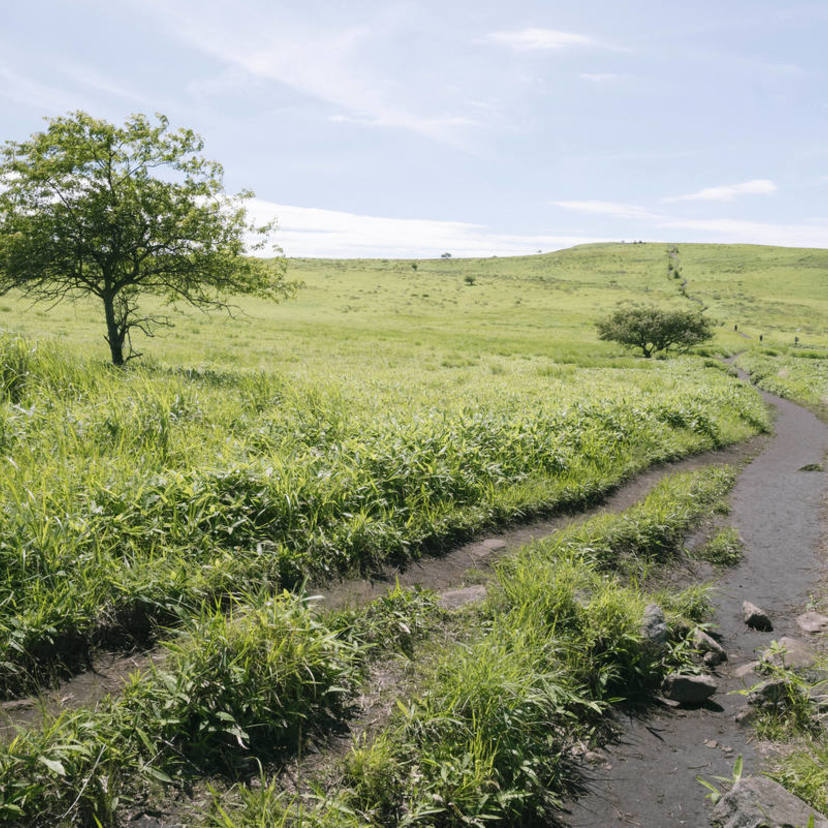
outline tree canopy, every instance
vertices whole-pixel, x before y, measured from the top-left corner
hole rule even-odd
[[[665,351],[674,346],[683,351],[692,346],[708,340],[713,336],[708,319],[699,312],[661,309],[655,306],[643,307],[620,307],[608,317],[598,322],[597,327],[600,339],[617,342],[624,345],[641,349],[644,356],[648,358],[654,353]]]
[[[267,261],[244,254],[267,251],[273,226],[254,227],[248,223],[244,203],[253,193],[225,194],[222,166],[202,157],[203,139],[190,129],[171,130],[167,118],[159,114],[155,123],[143,115],[133,115],[120,127],[78,112],[50,120],[46,129],[21,142],[7,141],[0,151],[0,295],[16,288],[36,301],[55,303],[91,295],[102,301],[112,362],[119,365],[138,355],[132,348],[131,332],[137,329],[150,336],[161,325],[171,325],[168,315],[140,310],[139,297],[154,293],[168,305],[184,303],[204,309],[231,309],[231,296],[246,293],[279,300],[289,295],[294,286],[286,280],[283,257]],[[255,240],[246,251],[245,240]],[[269,252],[281,253],[274,245]]]

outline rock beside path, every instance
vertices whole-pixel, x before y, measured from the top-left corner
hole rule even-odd
[[[746,701],[748,705],[756,707],[763,707],[776,704],[785,701],[788,697],[790,690],[788,682],[783,679],[772,679],[760,683],[752,687],[746,697]]]
[[[714,694],[718,688],[716,680],[709,676],[702,675],[672,673],[665,678],[661,689],[666,698],[684,704],[700,704]]]
[[[646,643],[652,647],[658,649],[663,648],[667,641],[668,637],[668,629],[664,613],[660,606],[656,604],[650,604],[645,607],[642,620],[641,629],[641,634]]]
[[[711,636],[702,630],[698,628],[693,635],[693,644],[696,650],[704,654],[704,661],[709,666],[714,666],[722,662],[727,660],[727,654],[723,647]]]
[[[777,646],[766,649],[761,656],[761,661],[788,668],[808,668],[816,662],[816,655],[806,643],[798,639],[784,636],[777,641]]]
[[[808,826],[812,814],[814,818],[814,828],[828,828],[828,819],[816,812],[802,800],[789,792],[778,783],[766,777],[759,776],[742,778],[719,800],[712,813],[712,823],[721,828],[793,828]]]
[[[486,586],[481,584],[446,591],[440,594],[439,599],[439,604],[442,609],[451,610],[456,609],[465,605],[483,600],[486,596]]]
[[[742,606],[744,622],[750,627],[759,631],[772,631],[773,627],[769,615],[754,604],[748,601],[744,601]]]
[[[804,632],[812,634],[818,634],[828,632],[828,616],[813,611],[809,611],[798,616],[796,619],[798,625]]]

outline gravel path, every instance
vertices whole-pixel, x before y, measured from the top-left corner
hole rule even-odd
[[[736,755],[743,754],[746,774],[760,770],[762,749],[753,742],[749,728],[735,724],[734,715],[744,704],[743,696],[727,694],[753,683],[756,677],[738,678],[737,668],[753,660],[771,641],[785,635],[805,637],[796,627],[795,616],[803,611],[810,595],[820,592],[819,580],[825,571],[825,497],[828,490],[828,473],[799,471],[804,465],[824,463],[828,449],[828,426],[804,408],[766,393],[762,395],[777,413],[775,436],[742,473],[731,497],[731,521],[745,542],[745,557],[740,565],[724,572],[714,598],[715,620],[730,658],[719,671],[719,691],[703,709],[685,710],[663,704],[647,717],[621,722],[623,737],[603,754],[605,761],[588,770],[587,793],[569,808],[565,824],[571,827],[629,825],[657,828],[708,825],[709,819],[705,792],[694,777],[730,776]],[[774,632],[764,633],[748,629],[742,621],[742,600],[749,600],[765,609],[773,619]]]

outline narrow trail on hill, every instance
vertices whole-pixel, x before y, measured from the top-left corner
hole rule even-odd
[[[617,722],[622,732],[619,741],[602,752],[606,762],[587,771],[586,794],[569,805],[564,823],[572,828],[621,825],[663,828],[709,825],[709,807],[696,775],[711,781],[714,776],[730,777],[736,756],[743,755],[745,775],[762,770],[763,746],[752,736],[751,727],[735,723],[734,715],[744,704],[743,696],[735,692],[758,681],[754,673],[740,679],[737,668],[755,660],[762,651],[781,636],[806,637],[796,626],[795,617],[804,610],[810,595],[818,593],[821,576],[825,575],[825,497],[828,492],[828,472],[802,470],[803,465],[822,464],[828,450],[828,426],[806,409],[766,393],[762,396],[777,412],[775,436],[741,474],[732,495],[730,521],[745,542],[743,562],[721,574],[713,599],[714,621],[729,659],[718,670],[719,691],[700,709],[682,709],[663,702],[645,716]],[[774,625],[773,632],[758,632],[747,627],[742,620],[742,601],[749,600],[768,612]]]

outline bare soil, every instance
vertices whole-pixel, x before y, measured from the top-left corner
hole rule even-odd
[[[737,724],[733,718],[745,701],[738,691],[756,681],[755,676],[739,677],[736,672],[782,635],[804,638],[794,619],[805,608],[811,595],[820,595],[820,579],[825,575],[825,499],[828,488],[828,473],[799,471],[803,466],[822,463],[828,449],[828,426],[804,408],[766,393],[762,396],[776,411],[776,434],[741,474],[731,497],[731,522],[746,543],[743,562],[721,574],[714,597],[715,623],[729,658],[718,670],[719,690],[704,707],[684,710],[669,702],[658,703],[647,715],[620,720],[621,738],[602,752],[598,764],[584,767],[587,793],[568,807],[563,823],[569,826],[633,825],[648,828],[709,825],[709,806],[696,775],[712,781],[715,776],[730,777],[736,756],[743,755],[745,774],[760,772],[764,757],[773,747],[757,742],[747,726]],[[742,619],[742,600],[753,602],[771,614],[774,631],[760,632],[747,628]]]

